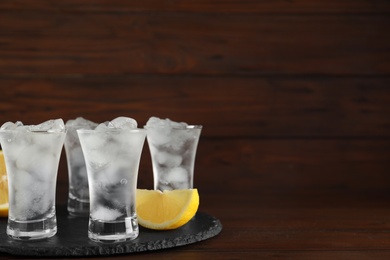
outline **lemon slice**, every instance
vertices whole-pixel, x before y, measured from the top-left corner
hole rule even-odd
[[[161,230],[166,230],[175,229],[184,225],[196,214],[199,206],[199,195],[197,189],[189,189],[166,191],[162,192],[158,190],[153,190],[137,189],[136,202],[136,210],[139,223],[142,226],[150,229]]]
[[[7,217],[8,215],[8,210],[9,206],[8,201],[8,187],[7,176],[6,171],[4,158],[3,151],[0,150],[0,217]]]

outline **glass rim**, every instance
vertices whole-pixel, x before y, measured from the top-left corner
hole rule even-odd
[[[142,128],[124,129],[115,128],[99,129],[84,129],[80,128],[82,129],[78,129],[75,131],[82,133],[93,133],[110,132],[143,132],[146,130]]]
[[[169,127],[170,128],[176,130],[180,130],[197,129],[202,129],[203,127],[203,125],[188,125],[184,127],[175,127],[177,126]],[[162,126],[150,126],[144,125],[144,129],[163,129],[168,127]]]
[[[65,129],[62,131],[53,131],[33,130],[26,130],[8,129],[0,129],[0,132],[9,132],[9,133],[13,132],[17,132],[33,134],[60,134],[67,133],[67,129]]]

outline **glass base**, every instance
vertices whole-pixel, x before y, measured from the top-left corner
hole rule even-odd
[[[56,217],[54,213],[51,217],[45,219],[24,221],[17,221],[10,218],[8,220],[7,231],[7,235],[12,238],[18,240],[34,240],[48,238],[54,236],[57,232],[57,228]]]
[[[110,221],[106,221],[98,220],[90,218],[89,222],[88,237],[92,240],[96,242],[109,243],[122,242],[132,240],[138,237],[139,233],[138,222],[136,217],[128,217],[123,220]]]
[[[81,216],[88,217],[90,212],[90,205],[89,201],[81,200],[69,195],[67,209],[70,215],[75,216]]]

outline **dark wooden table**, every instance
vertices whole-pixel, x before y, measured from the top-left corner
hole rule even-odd
[[[117,259],[260,259],[274,258],[301,259],[390,259],[390,1],[343,0],[339,1],[293,0],[289,1],[159,0],[131,1],[107,0],[34,0],[0,1],[0,123],[19,120],[31,125],[53,118],[71,119],[81,115],[98,123],[120,116],[134,117],[142,127],[151,115],[204,126],[197,153],[195,185],[199,190],[201,198],[200,210],[221,219],[223,230],[218,236],[202,242],[174,249],[117,256]],[[152,188],[152,173],[149,152],[145,146],[141,162],[138,187]],[[65,205],[68,185],[66,161],[63,153],[58,174],[57,205]],[[0,253],[0,259],[15,259],[10,255]]]

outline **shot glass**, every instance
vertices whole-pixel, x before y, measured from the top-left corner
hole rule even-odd
[[[156,190],[192,189],[194,180],[194,170],[197,147],[202,128],[202,125],[188,125],[185,123],[179,123],[166,119],[151,118],[145,127],[147,134],[147,140],[151,156],[153,170],[154,188]]]
[[[120,242],[135,239],[139,233],[138,222],[135,209],[135,198],[140,158],[146,135],[145,130],[141,129],[98,129],[99,127],[94,130],[77,130],[84,155],[86,163],[89,184],[90,200],[90,212],[88,230],[88,236],[92,241],[109,243],[116,242]]]
[[[19,122],[15,123],[8,122],[3,125],[0,130],[0,140],[4,155],[7,169],[9,190],[9,213],[6,233],[10,238],[21,240],[31,240],[47,238],[55,235],[57,231],[55,200],[56,183],[59,161],[66,133],[62,119],[51,120],[35,126],[25,126]]]
[[[70,215],[77,216],[89,216],[89,198],[88,177],[84,158],[77,131],[79,129],[94,129],[98,124],[81,117],[66,121],[67,134],[64,145],[66,154],[68,170],[69,188],[67,209]]]

